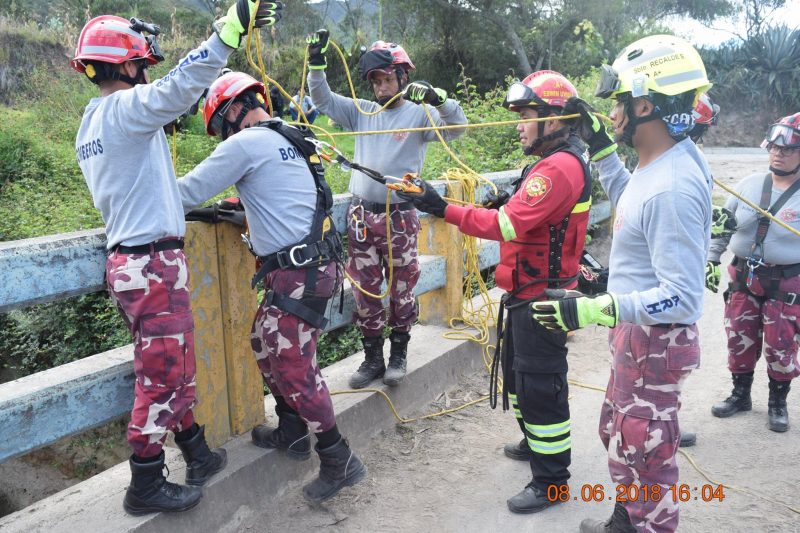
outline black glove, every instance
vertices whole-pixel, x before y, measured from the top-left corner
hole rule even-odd
[[[440,218],[444,218],[446,209],[448,205],[430,184],[426,181],[421,181],[422,193],[397,192],[397,195],[404,200],[412,202],[418,210],[431,214]]]
[[[503,190],[499,190],[497,194],[492,192],[488,193],[483,202],[481,207],[488,209],[498,209],[506,204],[509,200],[511,196],[507,191]]]
[[[597,161],[609,155],[617,150],[617,145],[611,136],[607,131],[605,126],[594,113],[594,108],[580,98],[572,97],[567,100],[562,113],[564,115],[580,114],[580,119],[574,119],[570,122],[576,129],[578,134],[587,144],[590,157],[592,161]]]
[[[197,221],[209,223],[229,222],[236,225],[245,226],[245,216],[244,207],[238,197],[227,198],[209,206],[192,210],[185,214],[186,221]]]
[[[417,104],[424,102],[435,107],[439,107],[445,103],[447,99],[447,93],[443,89],[435,88],[429,83],[425,81],[416,81],[409,84],[404,91],[404,97],[410,101]]]
[[[314,70],[324,70],[327,66],[325,55],[328,48],[329,40],[329,31],[326,29],[320,29],[307,37],[306,41],[308,45],[309,69]]]

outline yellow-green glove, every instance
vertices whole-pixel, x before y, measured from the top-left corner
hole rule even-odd
[[[215,21],[213,28],[223,42],[230,47],[235,49],[239,47],[243,36],[247,34],[251,19],[254,20],[253,27],[258,28],[274,25],[281,18],[283,6],[281,1],[261,1],[257,9],[255,0],[239,0],[230,7],[226,15]]]
[[[325,54],[329,45],[329,31],[326,29],[319,29],[314,33],[306,37],[308,52],[308,61],[309,69],[314,70],[324,70],[327,66]]]
[[[436,107],[443,105],[447,99],[447,94],[445,90],[439,88],[435,88],[429,83],[425,81],[416,81],[409,84],[404,91],[404,97],[410,101],[417,104],[424,102]]]
[[[707,289],[714,293],[718,293],[718,288],[721,278],[721,273],[720,262],[716,261],[709,261],[706,263],[705,274],[705,285]]]
[[[731,237],[736,232],[737,224],[734,213],[725,208],[714,205],[712,208],[711,238]]]
[[[586,296],[577,291],[558,289],[546,289],[544,294],[552,300],[539,301],[531,303],[531,310],[534,319],[547,329],[556,330],[571,331],[585,327],[590,324],[597,324],[615,328],[618,321],[618,312],[615,297],[610,293],[601,293],[595,296]]]
[[[570,121],[576,128],[578,134],[587,144],[591,161],[597,161],[615,152],[618,147],[604,125],[595,114],[594,108],[582,99],[575,97],[571,97],[567,101],[563,109],[562,115],[567,115],[580,114],[580,118]]]

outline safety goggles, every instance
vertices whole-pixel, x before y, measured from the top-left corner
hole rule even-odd
[[[536,105],[546,106],[548,104],[538,96],[530,87],[519,81],[515,81],[510,85],[502,106],[506,108],[515,107],[520,107]]]
[[[235,99],[234,98],[230,98],[214,112],[209,122],[209,130],[216,135],[222,136],[224,118]]]
[[[785,124],[772,124],[768,130],[765,140],[768,145],[774,145],[789,148],[800,148],[800,129],[797,129]]]
[[[610,98],[619,88],[621,83],[617,72],[608,64],[601,65],[600,76],[595,91],[595,96],[602,98]]]

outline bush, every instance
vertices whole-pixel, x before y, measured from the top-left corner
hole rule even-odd
[[[712,90],[713,98],[723,104],[722,112],[724,117],[725,109],[757,109],[777,117],[794,112],[800,105],[800,30],[775,25],[747,41],[739,42],[733,41],[725,44],[716,49],[700,49],[710,80],[716,84]]]
[[[73,361],[130,343],[131,339],[123,322],[106,293],[96,293],[35,306],[27,309],[0,315],[0,351],[3,367],[13,369],[18,376],[23,376]]]

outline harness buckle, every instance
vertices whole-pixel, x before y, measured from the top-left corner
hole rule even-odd
[[[300,251],[308,246],[307,244],[300,244],[291,248],[288,252],[288,257],[291,262],[293,266],[298,268],[306,265],[311,262],[314,258],[309,258],[302,261],[295,258],[295,253]]]
[[[242,243],[243,241],[246,245],[251,254],[256,255],[252,242],[248,235],[246,233],[242,233],[241,235]]]
[[[799,294],[797,293],[786,293],[786,298],[784,299],[784,303],[788,305],[794,305],[798,302],[798,298]]]

